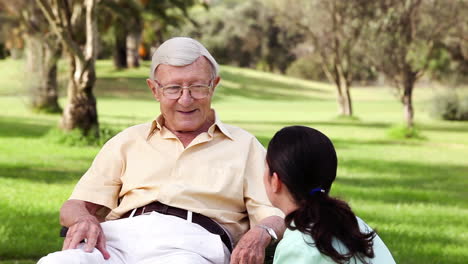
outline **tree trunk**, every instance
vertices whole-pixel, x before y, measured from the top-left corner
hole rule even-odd
[[[344,75],[339,70],[336,76],[338,80],[335,81],[335,82],[337,89],[337,99],[339,106],[339,112],[341,116],[352,116],[352,105],[350,91],[350,86]]]
[[[139,67],[139,50],[141,38],[141,31],[137,30],[133,30],[128,33],[126,40],[126,45],[127,49],[126,53],[127,57],[127,63],[128,67],[132,67],[135,68]]]
[[[408,128],[413,128],[414,126],[414,111],[412,103],[412,93],[416,79],[416,74],[410,73],[405,73],[405,78],[403,86],[404,90],[402,100],[404,107],[404,117]]]
[[[78,128],[82,130],[84,135],[88,135],[90,133],[95,133],[91,136],[98,136],[99,130],[97,109],[96,104],[96,100],[92,92],[96,79],[94,66],[94,62],[88,62],[88,65],[81,65],[77,59],[72,59],[70,67],[76,70],[71,72],[70,79],[68,86],[68,97],[67,104],[63,112],[61,123],[61,128],[68,131]]]
[[[29,77],[26,84],[28,87],[29,94],[31,97],[30,105],[33,110],[38,111],[52,112],[53,113],[62,112],[58,102],[57,79],[57,62],[60,56],[60,49],[58,43],[52,40],[47,40],[38,34],[25,34],[26,50],[26,66]]]
[[[351,98],[350,89],[350,85],[346,84],[345,87],[345,97],[346,103],[345,116],[352,116],[353,114],[352,102]]]
[[[18,60],[22,59],[23,55],[23,50],[21,49],[16,48],[12,48],[8,51],[10,52],[10,57],[14,60]]]
[[[0,59],[4,59],[6,56],[6,51],[4,46],[3,43],[0,43]]]
[[[62,129],[70,131],[75,128],[80,129],[84,135],[88,135],[98,137],[99,133],[98,115],[97,113],[96,100],[93,94],[93,89],[96,79],[95,66],[97,42],[98,34],[97,27],[96,4],[96,0],[86,0],[84,3],[86,7],[86,42],[82,50],[78,49],[70,49],[70,81],[68,87],[68,103],[63,113],[61,124]]]
[[[114,65],[116,69],[118,69],[127,68],[127,43],[126,45],[127,33],[124,27],[115,27],[115,43],[113,57]],[[123,23],[125,22],[121,21],[119,21]]]
[[[22,34],[19,28],[13,28],[10,33],[7,39],[6,37],[4,41],[5,43],[5,47],[9,52],[10,53],[10,57],[15,60],[19,60],[23,58],[24,46],[24,42],[22,36]]]
[[[344,116],[346,112],[346,108],[345,103],[346,102],[345,97],[341,94],[337,94],[337,101],[338,105],[339,113],[340,116]]]
[[[349,96],[349,91],[341,94],[339,94],[337,96],[337,100],[339,108],[339,114],[342,116],[352,116],[352,113],[351,100]]]

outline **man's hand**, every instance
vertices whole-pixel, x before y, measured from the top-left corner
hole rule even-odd
[[[71,249],[75,249],[82,240],[85,240],[86,242],[84,249],[87,252],[91,252],[96,247],[101,253],[105,259],[109,259],[110,255],[106,248],[106,243],[104,234],[99,222],[95,216],[91,215],[85,215],[78,218],[74,224],[70,226],[65,239],[62,250]]]
[[[263,229],[258,227],[254,227],[245,234],[239,241],[237,245],[233,251],[231,257],[231,264],[263,264],[265,256],[265,248],[270,244],[271,238],[267,231]]]

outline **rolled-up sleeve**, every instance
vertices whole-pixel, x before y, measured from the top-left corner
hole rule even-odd
[[[119,193],[122,185],[121,176],[124,169],[124,158],[121,149],[122,144],[118,134],[107,142],[98,153],[91,166],[78,182],[73,191],[69,199],[76,199],[94,203],[104,206],[110,209],[117,207]]]

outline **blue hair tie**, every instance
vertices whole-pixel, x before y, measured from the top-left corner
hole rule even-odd
[[[313,194],[318,192],[325,193],[325,190],[321,188],[314,188],[316,189],[312,189],[309,193],[309,195],[313,195]]]

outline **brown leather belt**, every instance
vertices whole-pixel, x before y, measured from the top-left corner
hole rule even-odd
[[[232,253],[232,245],[229,236],[226,232],[220,225],[210,218],[205,216],[198,213],[193,213],[192,218],[192,222],[197,224],[201,226],[211,233],[219,235],[222,241],[226,246]],[[188,215],[187,210],[174,207],[163,204],[159,202],[155,201],[145,206],[137,208],[134,214],[134,216],[140,215],[144,213],[155,211],[162,214],[176,216],[181,218],[186,219]],[[123,214],[121,218],[126,218],[130,216],[133,210]]]

